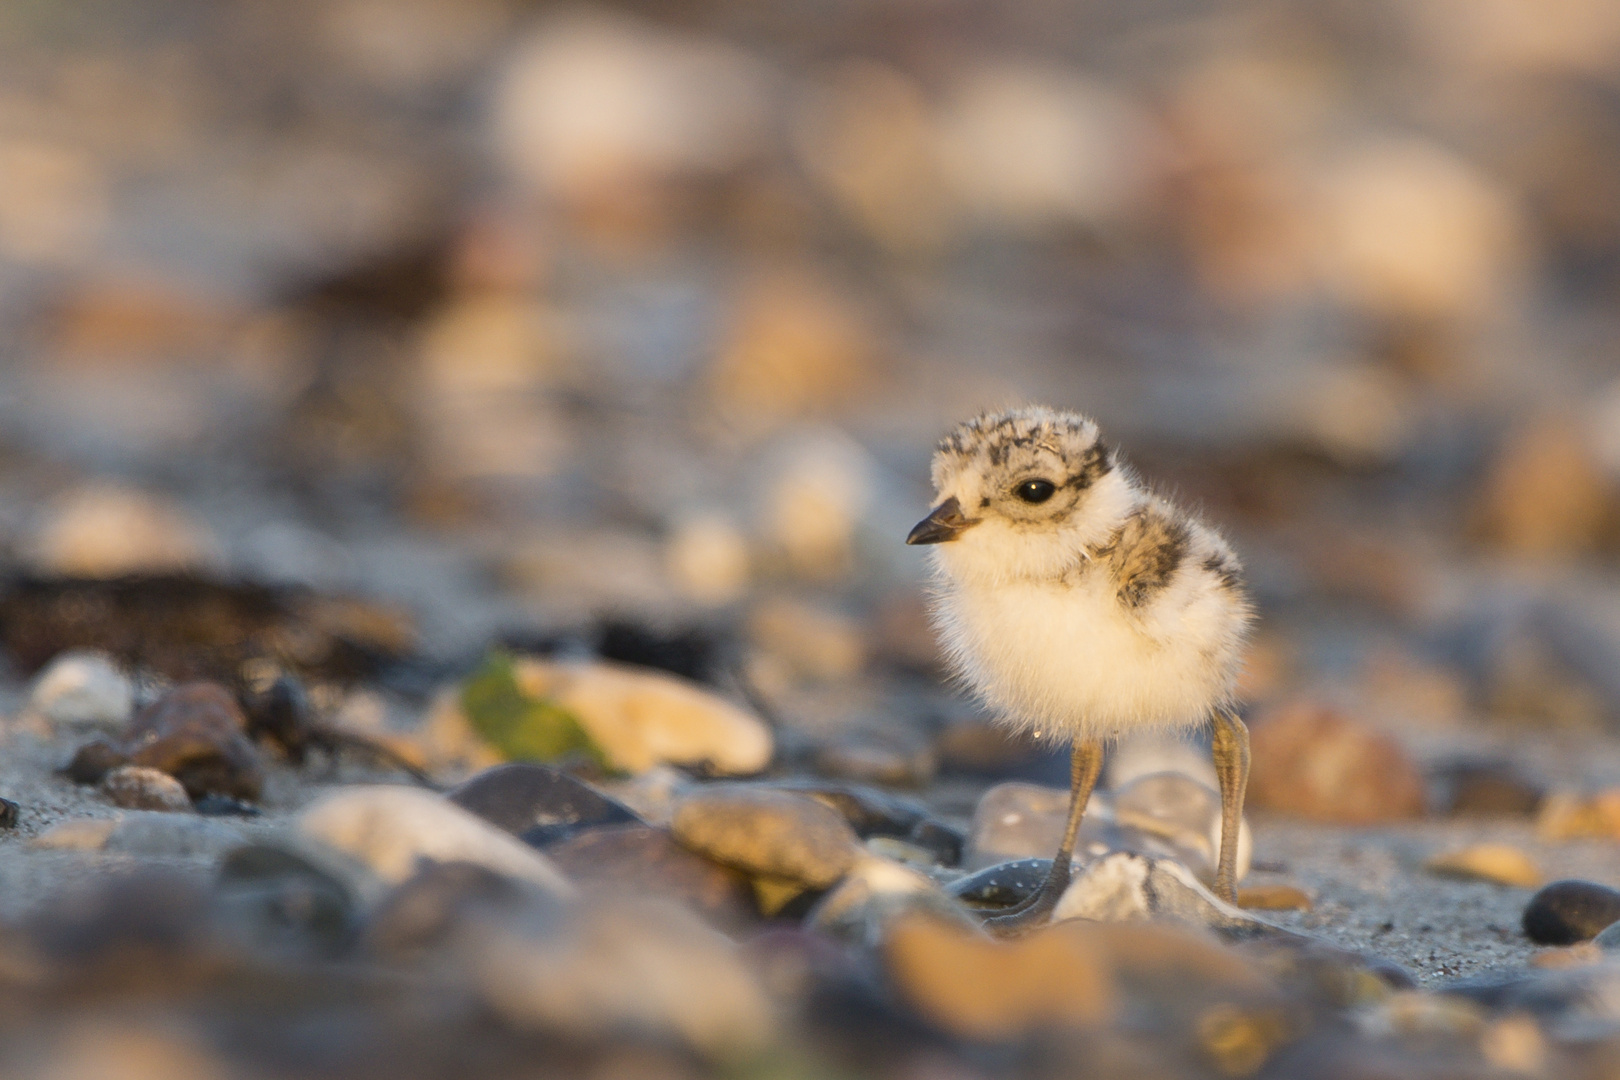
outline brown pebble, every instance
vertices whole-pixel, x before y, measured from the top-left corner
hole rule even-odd
[[[101,790],[115,805],[128,809],[163,811],[190,811],[193,805],[184,788],[176,779],[156,769],[137,765],[125,765],[108,772],[101,781]]]
[[[1540,870],[1526,853],[1510,845],[1481,843],[1440,853],[1429,858],[1423,865],[1426,870],[1441,876],[1528,888],[1538,888],[1545,880]]]
[[[1329,707],[1305,700],[1284,706],[1257,721],[1252,732],[1252,771],[1248,792],[1250,805],[1314,820],[1343,824],[1370,824],[1421,817],[1426,807],[1423,777],[1395,739]]]
[[[1602,960],[1605,956],[1604,949],[1588,940],[1568,947],[1544,949],[1533,955],[1529,962],[1530,966],[1549,970],[1570,968],[1594,964]]]
[[[1277,883],[1247,886],[1239,889],[1237,895],[1238,906],[1246,909],[1259,910],[1289,910],[1308,911],[1312,909],[1314,902],[1311,896],[1302,889],[1288,884]]]

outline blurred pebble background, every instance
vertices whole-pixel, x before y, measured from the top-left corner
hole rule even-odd
[[[982,408],[1038,400],[1091,412],[1148,473],[1205,508],[1246,554],[1264,616],[1245,690],[1258,708],[1303,696],[1421,744],[1427,732],[1610,731],[1620,713],[1620,8],[1594,0],[980,5],[950,0],[849,3],[548,5],[507,0],[336,0],[327,3],[74,0],[0,8],[0,549],[13,569],[98,576],[182,569],[387,598],[413,613],[428,655],[465,666],[495,638],[560,641],[608,621],[740,641],[739,671],[787,716],[836,729],[900,711],[944,723],[973,710],[940,688],[921,601],[922,560],[900,542],[928,502],[927,455],[946,426]]]

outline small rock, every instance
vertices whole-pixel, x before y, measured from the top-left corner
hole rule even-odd
[[[993,786],[984,792],[976,806],[962,865],[970,872],[1013,860],[1036,857],[1051,858],[1061,842],[1070,800],[1069,791],[1020,782],[1009,782]],[[1117,838],[1113,832],[1113,806],[1107,792],[1092,792],[1075,846],[1079,857],[1114,849]]]
[[[0,828],[12,829],[16,827],[18,823],[20,812],[19,804],[8,799],[0,798]]]
[[[126,809],[188,812],[192,810],[192,804],[183,786],[171,776],[158,770],[138,765],[125,765],[108,772],[101,781],[102,792],[116,805]]]
[[[564,772],[531,763],[510,763],[485,770],[445,794],[445,798],[538,848],[594,826],[638,823],[637,817],[629,809]]]
[[[1007,907],[1020,902],[1039,888],[1050,872],[1051,858],[1028,858],[1006,862],[985,868],[951,883],[946,889],[949,893],[971,906],[990,908]]]
[[[898,920],[889,932],[884,950],[885,964],[901,996],[928,1020],[947,1031],[976,1040],[1004,1040],[1047,1027],[1100,1024],[1114,1012],[1116,1004],[1105,960],[1086,926],[1051,927],[1009,942],[995,942],[976,929],[921,914]]]
[[[807,796],[755,786],[730,785],[702,789],[684,797],[677,805],[671,827],[679,843],[712,859],[754,875],[789,880],[814,888],[825,888],[839,879],[853,865],[860,848],[855,832],[838,812]]]
[[[518,1029],[548,1032],[583,1041],[620,1037],[627,1030],[674,1037],[709,1056],[737,1059],[759,1049],[772,1035],[770,1001],[731,943],[680,907],[654,901],[614,900],[574,907],[562,920],[549,920],[539,927],[512,923],[487,927],[472,953],[478,991],[501,1019]]]
[[[1126,843],[1145,853],[1167,855],[1188,866],[1206,884],[1214,883],[1221,839],[1221,800],[1218,791],[1181,772],[1156,772],[1136,776],[1113,793],[1114,820],[1127,837]],[[1236,856],[1235,877],[1239,882],[1248,874],[1253,846],[1248,820],[1240,818]],[[1132,843],[1140,838],[1147,843]]]
[[[821,899],[806,917],[807,927],[860,946],[876,949],[883,941],[889,923],[902,916],[922,911],[939,920],[957,922],[970,931],[977,927],[962,907],[925,875],[889,859],[868,855],[860,857],[842,880]]]
[[[381,955],[398,958],[408,957],[445,942],[475,910],[518,911],[536,904],[547,905],[547,898],[513,879],[477,864],[462,862],[428,862],[380,902],[367,924],[365,934],[368,945]]]
[[[819,748],[814,757],[813,767],[817,773],[824,776],[897,787],[924,787],[932,780],[936,765],[932,749],[924,745],[906,746],[897,741],[856,735],[838,737]]]
[[[1534,968],[1542,970],[1557,970],[1597,963],[1603,960],[1605,950],[1595,937],[1592,941],[1581,942],[1567,947],[1558,947],[1541,950],[1530,958],[1529,965]]]
[[[101,779],[111,771],[127,763],[127,757],[122,750],[107,739],[99,738],[81,745],[61,771],[75,783],[84,784],[99,783]]]
[[[558,663],[522,656],[513,662],[515,679],[523,692],[535,699],[549,701],[576,717],[611,769],[640,774],[658,764],[703,765],[722,776],[756,773],[768,765],[774,749],[770,730],[751,713],[679,677],[662,672],[604,663]]]
[[[1439,875],[1528,888],[1539,887],[1544,879],[1539,869],[1531,858],[1520,849],[1504,844],[1477,844],[1436,854],[1424,862],[1424,868]]]
[[[762,786],[809,796],[839,812],[860,836],[882,835],[906,837],[925,822],[931,820],[927,806],[919,800],[869,786],[808,778],[790,778],[765,782]]]
[[[298,817],[297,833],[357,858],[382,880],[396,885],[415,873],[421,860],[472,862],[535,885],[558,897],[572,896],[573,888],[544,855],[503,831],[440,796],[413,787],[375,786],[340,790],[318,801]]]
[[[120,744],[96,740],[80,748],[65,771],[80,783],[98,783],[107,772],[124,764],[150,767],[174,777],[193,798],[214,793],[255,800],[263,789],[263,770],[256,749],[246,736],[246,721],[233,696],[218,684],[200,682],[176,686],[139,712]]]
[[[1566,879],[1547,884],[1531,898],[1524,911],[1521,922],[1526,935],[1537,944],[1566,945],[1591,939],[1620,918],[1620,891],[1589,881]]]
[[[867,852],[873,855],[911,866],[929,868],[937,865],[934,853],[922,847],[893,837],[875,836],[866,839],[863,845]]]
[[[1537,816],[1537,834],[1544,839],[1558,841],[1577,839],[1620,839],[1620,789],[1609,789],[1591,794],[1562,791],[1554,791],[1546,797]]]
[[[1591,943],[1605,952],[1611,952],[1620,951],[1620,921],[1607,927],[1593,938]]]
[[[1448,1035],[1476,1037],[1484,1025],[1484,1009],[1466,998],[1410,990],[1396,993],[1357,1015],[1356,1022],[1362,1033],[1377,1038]]]
[[[28,841],[28,846],[33,849],[56,850],[97,851],[102,849],[118,823],[118,818],[80,818],[61,822],[47,829]]]
[[[1368,824],[1420,817],[1426,808],[1422,776],[1395,740],[1331,709],[1308,702],[1296,702],[1260,719],[1252,728],[1252,761],[1248,798],[1252,806],[1321,821],[1343,824]]]
[[[1078,918],[1099,921],[1121,921],[1166,918],[1210,927],[1234,938],[1257,937],[1285,933],[1215,897],[1186,867],[1167,859],[1156,859],[1120,851],[1095,861],[1074,877],[1052,913],[1052,922]]]
[[[1490,542],[1521,556],[1563,558],[1600,549],[1619,509],[1613,480],[1606,473],[1593,443],[1576,416],[1549,415],[1534,419],[1510,434],[1501,447],[1478,495],[1474,514],[1476,531]]]
[[[1455,816],[1532,816],[1537,812],[1545,795],[1543,788],[1523,775],[1509,761],[1458,761],[1439,768],[1432,775],[1433,786],[1439,790],[1438,802],[1443,812]]]
[[[936,862],[942,865],[954,867],[960,863],[966,843],[966,836],[958,827],[932,817],[917,822],[907,836],[909,842],[930,852]]]
[[[545,852],[560,870],[584,890],[622,896],[650,896],[677,901],[723,927],[741,926],[751,921],[752,895],[745,875],[701,856],[676,843],[667,830],[637,823],[593,828],[551,845]]]
[[[361,909],[381,896],[384,886],[356,864],[322,846],[297,842],[283,835],[273,842],[248,844],[232,849],[221,860],[215,886],[224,918],[261,944],[286,947],[312,945],[318,955],[335,955],[352,942],[358,930]]]
[[[30,563],[49,573],[71,577],[112,578],[138,574],[153,574],[211,567],[219,562],[219,545],[208,529],[170,499],[98,482],[72,489],[53,502],[46,521],[27,547]]]
[[[1289,910],[1308,911],[1312,909],[1314,902],[1311,896],[1303,890],[1293,885],[1273,883],[1243,887],[1238,890],[1238,907],[1248,910]]]
[[[133,709],[134,693],[130,680],[108,656],[98,652],[68,651],[55,657],[35,680],[29,702],[29,709],[54,724],[86,724],[118,728],[129,720]]]

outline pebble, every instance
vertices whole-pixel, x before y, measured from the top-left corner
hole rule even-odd
[[[1010,861],[988,867],[958,879],[946,887],[948,892],[969,905],[990,908],[1006,907],[1016,904],[1036,891],[1045,880],[1051,869],[1051,858],[1028,858]]]
[[[836,886],[826,893],[804,919],[806,927],[862,947],[875,949],[881,944],[893,919],[922,911],[941,921],[954,921],[971,930],[976,925],[965,909],[927,876],[896,861],[874,855],[863,855]]]
[[[1577,839],[1620,839],[1620,789],[1607,789],[1590,794],[1567,791],[1555,791],[1547,795],[1541,806],[1536,823],[1538,835],[1545,840],[1558,841]]]
[[[858,674],[866,662],[865,636],[859,623],[849,616],[823,607],[781,597],[772,597],[759,603],[749,616],[747,631],[753,644],[780,663],[797,679],[826,682],[850,679]],[[803,543],[802,536],[792,542]]]
[[[1114,819],[1132,847],[1149,853],[1171,856],[1186,865],[1207,885],[1213,882],[1217,868],[1221,831],[1221,802],[1218,790],[1180,772],[1161,771],[1136,776],[1113,793]],[[1236,856],[1235,877],[1240,881],[1248,874],[1253,850],[1252,834],[1246,818],[1240,818]]]
[[[813,888],[826,888],[843,876],[855,862],[860,842],[847,821],[833,809],[809,796],[759,786],[727,785],[698,790],[685,796],[676,806],[671,826],[674,837],[685,846],[723,864],[757,876],[787,880]]]
[[[209,794],[194,801],[193,808],[198,814],[206,816],[228,816],[257,817],[262,814],[262,810],[253,804],[227,796],[216,794]]]
[[[124,764],[146,766],[174,776],[192,798],[214,793],[256,801],[263,787],[264,773],[257,750],[246,736],[246,720],[231,693],[216,683],[197,682],[174,687],[139,712],[119,744],[97,739],[81,747],[65,770],[71,778],[82,783],[99,783],[108,771]]]
[[[1425,813],[1425,793],[1422,776],[1397,741],[1338,711],[1303,700],[1280,708],[1257,721],[1251,733],[1252,761],[1248,801],[1253,807],[1336,824],[1369,824],[1415,818]]]
[[[1535,815],[1546,793],[1542,787],[1523,775],[1508,761],[1463,761],[1451,763],[1436,770],[1431,776],[1432,786],[1439,790],[1438,802],[1444,813],[1455,816],[1480,817],[1526,817]]]
[[[429,862],[388,894],[373,910],[364,931],[367,946],[377,954],[397,959],[410,957],[448,941],[464,923],[479,912],[514,912],[546,903],[546,898],[512,878],[470,862]]]
[[[882,738],[869,735],[849,735],[839,737],[817,749],[813,761],[813,769],[822,776],[894,787],[922,788],[929,784],[935,775],[937,762],[932,748],[925,744],[907,745],[904,740]]]
[[[884,948],[884,964],[900,995],[931,1023],[952,1034],[979,1041],[1007,1040],[1041,1028],[1099,1025],[1116,1010],[1113,989],[1099,949],[1086,927],[1052,927],[1009,942],[995,942],[978,930],[936,917],[918,915],[898,920],[890,930]]]
[[[245,834],[240,827],[220,820],[160,811],[136,810],[125,812],[107,837],[103,849],[109,852],[156,857],[213,859],[244,842]]]
[[[1620,951],[1620,920],[1616,923],[1612,923],[1594,937],[1591,943],[1605,952],[1611,952]]]
[[[139,574],[156,574],[211,567],[219,562],[219,544],[207,528],[171,499],[95,481],[73,489],[54,500],[39,531],[26,546],[29,562],[45,572],[70,577],[111,578]]]
[[[1310,911],[1314,905],[1314,901],[1308,893],[1296,886],[1278,883],[1241,887],[1237,892],[1238,907],[1248,910],[1287,910]]]
[[[976,804],[962,866],[970,872],[1016,859],[1053,856],[1061,841],[1069,803],[1068,791],[1021,782],[1006,782],[987,789]],[[1113,820],[1112,805],[1108,793],[1094,792],[1087,808],[1075,849],[1082,857],[1094,843],[1101,842]]]
[[[768,788],[807,795],[839,812],[859,835],[868,836],[876,834],[902,837],[909,836],[925,822],[931,820],[928,807],[917,799],[865,785],[837,781],[795,777],[764,782]]]
[[[152,768],[136,765],[124,765],[110,771],[103,777],[100,786],[103,794],[117,806],[128,809],[179,812],[191,812],[192,804],[183,786],[170,775]]]
[[[74,650],[58,654],[35,679],[28,705],[30,711],[57,725],[92,725],[119,728],[130,719],[134,705],[134,691],[131,681],[111,658],[100,652]]]
[[[682,678],[664,672],[606,663],[557,663],[524,656],[514,661],[514,674],[521,689],[530,696],[551,701],[574,715],[613,770],[639,774],[661,763],[705,767],[719,775],[745,775],[760,772],[770,761],[775,748],[767,726],[750,712]]]
[[[17,826],[20,814],[20,805],[10,799],[0,798],[0,828],[11,829]]]
[[[1509,845],[1481,843],[1438,853],[1425,861],[1424,868],[1438,875],[1526,888],[1535,888],[1543,884],[1544,878],[1538,866],[1525,852]]]
[[[1548,945],[1567,945],[1591,939],[1620,918],[1620,891],[1594,882],[1566,878],[1548,884],[1531,897],[1522,915],[1522,927],[1532,942]]]
[[[602,826],[582,832],[547,847],[546,855],[584,891],[625,896],[652,896],[679,902],[721,927],[741,926],[751,922],[752,895],[746,875],[696,854],[676,842],[667,829],[637,823]]]
[[[572,896],[573,888],[544,855],[468,811],[438,795],[415,788],[379,785],[342,789],[324,797],[300,814],[295,827],[300,836],[325,844],[360,861],[385,882],[397,884],[412,876],[422,860],[471,862],[533,884],[558,897]]]
[[[904,840],[886,836],[874,836],[866,839],[863,845],[866,851],[874,855],[915,867],[930,868],[937,865],[937,861],[932,851]]]
[[[587,828],[638,822],[636,815],[626,807],[564,772],[532,763],[509,763],[483,771],[445,794],[447,799],[538,848]]]
[[[1282,932],[1215,897],[1186,867],[1169,859],[1156,859],[1128,852],[1116,852],[1092,863],[1074,876],[1052,913],[1053,923],[1075,918],[1099,921],[1120,921],[1165,918],[1206,926],[1233,937],[1261,937]]]
[[[774,1026],[768,997],[731,942],[676,905],[641,899],[616,899],[572,908],[563,918],[539,927],[517,923],[489,927],[472,951],[477,991],[498,1016],[514,1028],[592,1041],[621,1037],[625,1031],[674,1038],[708,1056],[738,1061],[759,1050],[772,1036]]]
[[[100,851],[118,823],[118,818],[79,818],[60,822],[43,831],[28,841],[28,848],[44,850]]]
[[[316,954],[335,955],[351,943],[358,931],[361,908],[380,897],[384,887],[358,866],[319,845],[296,842],[289,836],[278,836],[274,842],[245,844],[224,854],[216,878],[216,893],[223,919],[260,944],[283,947],[313,947]]]

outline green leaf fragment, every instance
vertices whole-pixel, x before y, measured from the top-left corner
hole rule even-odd
[[[580,752],[602,765],[605,760],[575,715],[552,701],[527,695],[518,683],[512,657],[503,653],[492,653],[462,687],[460,703],[474,730],[507,760],[550,762]]]

